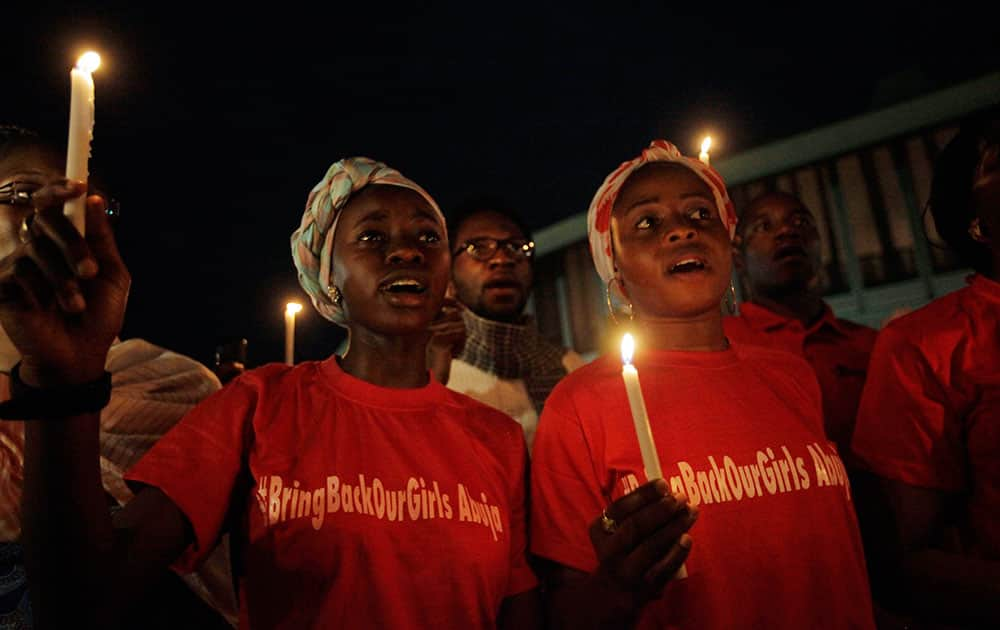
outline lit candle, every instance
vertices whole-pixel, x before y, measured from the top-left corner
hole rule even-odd
[[[712,141],[711,136],[706,136],[703,140],[701,146],[701,151],[699,155],[699,160],[705,164],[710,166],[710,158],[709,151],[711,147]]]
[[[623,336],[621,347],[623,366],[622,374],[625,385],[628,399],[639,444],[647,481],[651,481],[663,477],[659,459],[652,434],[647,412],[639,381],[638,371],[632,363],[635,343],[631,334],[627,333]],[[674,579],[683,579],[688,577],[686,565],[682,565],[674,575]]]
[[[294,302],[290,302],[286,304],[285,315],[285,363],[289,365],[294,365],[294,339],[296,314],[302,310],[302,305]]]
[[[94,118],[94,83],[91,74],[100,66],[100,56],[95,52],[90,51],[80,57],[75,68],[71,72],[71,100],[69,132],[66,165],[66,178],[73,180],[86,182],[89,177],[88,161],[90,157]],[[64,212],[81,234],[85,234],[85,197],[79,197],[64,203]]]
[[[626,389],[635,429],[638,439],[647,481],[651,481],[663,477],[659,460],[651,430],[639,380],[638,371],[632,363],[634,351],[634,340],[631,334],[626,333],[623,338],[621,346],[623,365],[622,374]]]

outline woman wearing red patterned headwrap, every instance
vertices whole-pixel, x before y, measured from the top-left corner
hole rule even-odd
[[[548,561],[550,619],[564,627],[723,628],[869,628],[874,624],[863,555],[844,468],[824,433],[818,384],[808,364],[794,355],[761,348],[730,345],[724,337],[720,304],[730,289],[731,241],[736,221],[723,181],[711,167],[681,155],[673,145],[657,140],[637,158],[621,165],[597,191],[588,216],[590,243],[597,270],[612,292],[631,305],[638,345],[635,361],[665,479],[646,479],[618,356],[605,356],[569,375],[551,393],[540,420],[532,460],[531,551]],[[683,563],[687,577],[674,577]]]

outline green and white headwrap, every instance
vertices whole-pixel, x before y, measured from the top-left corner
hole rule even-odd
[[[328,170],[325,176],[310,192],[300,226],[291,236],[291,250],[299,281],[317,311],[325,318],[339,325],[345,325],[343,309],[331,299],[330,292],[334,238],[336,228],[341,211],[352,196],[367,186],[375,184],[397,186],[410,189],[421,195],[431,206],[441,224],[442,232],[446,233],[444,216],[434,199],[419,185],[383,163],[364,157],[351,157],[335,162]]]

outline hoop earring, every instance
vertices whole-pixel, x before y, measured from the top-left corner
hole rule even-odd
[[[969,236],[975,241],[979,243],[986,243],[987,241],[983,233],[980,218],[977,217],[971,221],[968,231]]]
[[[341,307],[343,299],[340,290],[336,286],[331,284],[328,288],[327,292],[330,299],[336,306]]]
[[[616,311],[614,308],[611,295],[611,284],[616,280],[612,276],[606,284],[606,304],[610,315],[615,325],[620,325],[616,315]],[[629,320],[633,320],[633,306],[630,301],[627,305]]]
[[[730,315],[735,315],[736,311],[736,296],[735,287],[731,280],[729,290],[724,296],[724,303],[729,314]]]

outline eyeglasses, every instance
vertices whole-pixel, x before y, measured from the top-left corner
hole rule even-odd
[[[28,182],[12,181],[0,187],[0,203],[11,205],[30,205],[32,200],[32,195],[38,186]]]
[[[496,254],[498,250],[502,247],[509,256],[518,261],[533,258],[535,243],[521,239],[495,239],[487,237],[470,239],[454,251],[454,257],[465,252],[477,260],[485,262],[491,260]]]
[[[35,182],[13,181],[0,186],[0,204],[31,206],[33,194],[41,187]],[[97,190],[90,190],[87,194],[100,196],[106,201],[106,208],[105,213],[114,225],[121,213],[120,203],[115,199]]]

